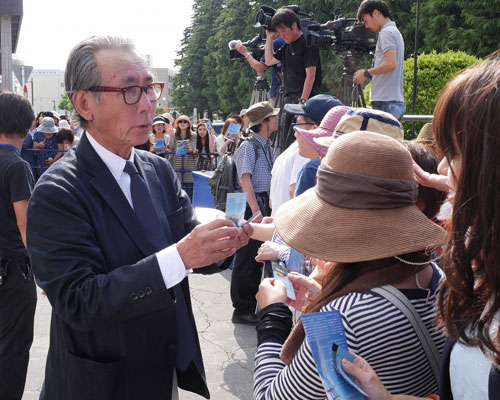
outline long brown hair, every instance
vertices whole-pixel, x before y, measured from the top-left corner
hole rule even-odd
[[[383,284],[390,284],[402,281],[415,274],[426,267],[428,265],[417,265],[401,264],[398,260],[393,257],[376,260],[351,263],[337,263],[324,277],[321,282],[322,288],[318,296],[314,298],[306,309],[306,313],[312,312],[316,310],[318,305],[324,305],[331,296],[344,288],[349,284],[358,279],[362,279],[368,273],[384,269],[386,280]],[[430,254],[425,251],[416,252],[400,255],[401,258],[410,262],[419,263],[428,262],[430,259]],[[371,287],[367,281],[367,287]]]
[[[451,337],[471,346],[478,346],[484,351],[492,351],[496,365],[500,365],[500,331],[495,332],[495,336],[492,340],[489,330],[500,308],[500,54],[497,52],[483,62],[464,71],[446,86],[435,107],[433,125],[434,134],[440,150],[449,161],[461,157],[462,167],[457,177],[457,185],[452,217],[444,263],[446,280],[440,293],[438,304],[438,314],[442,323]]]
[[[183,120],[188,122],[188,126],[186,134],[186,140],[189,140],[194,133],[193,126],[191,121],[188,116],[184,115],[179,116],[175,121],[175,137],[177,140],[181,140],[181,130],[179,126],[179,122]]]

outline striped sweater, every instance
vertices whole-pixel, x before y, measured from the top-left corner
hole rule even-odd
[[[425,396],[438,391],[438,386],[419,340],[413,328],[404,315],[393,305],[384,298],[369,290],[359,293],[352,293],[334,300],[320,311],[340,310],[342,317],[349,349],[367,360],[390,392],[418,396]],[[285,366],[281,361],[279,355],[283,343],[271,339],[264,342],[258,347],[255,358],[254,387],[254,397],[259,400],[272,399],[293,400],[324,399],[326,395],[307,340],[303,343],[289,366]],[[437,298],[439,282],[442,278],[442,273],[437,266],[433,265],[434,273],[430,287],[431,293],[427,299],[428,290],[412,289],[401,290],[411,301],[431,335],[441,354],[445,338],[435,327],[434,318],[434,309]]]

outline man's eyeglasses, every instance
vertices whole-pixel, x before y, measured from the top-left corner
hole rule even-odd
[[[309,125],[313,125],[313,124],[306,122],[302,123],[292,123],[291,126],[294,131],[295,131],[295,128],[299,126]]]
[[[123,96],[124,102],[129,105],[133,105],[139,102],[141,96],[143,91],[150,102],[157,101],[160,97],[162,93],[164,86],[164,82],[155,82],[150,84],[142,86],[135,85],[119,88],[115,87],[99,86],[95,86],[91,87],[87,90],[94,92],[121,92]]]

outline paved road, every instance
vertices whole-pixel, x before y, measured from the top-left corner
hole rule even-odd
[[[194,313],[197,324],[211,398],[219,400],[252,399],[252,392],[254,357],[256,346],[256,336],[254,327],[230,323],[232,309],[229,293],[229,283],[231,271],[227,270],[222,273],[208,276],[194,274],[190,276],[190,282]],[[35,339],[31,350],[28,374],[23,400],[33,400],[38,399],[43,379],[46,355],[49,343],[49,331],[51,308],[46,297],[39,295],[35,320]],[[202,399],[202,397],[181,390],[181,400],[189,400]]]

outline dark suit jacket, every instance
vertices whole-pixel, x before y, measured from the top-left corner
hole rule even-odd
[[[147,241],[138,220],[116,181],[84,135],[76,149],[71,150],[42,176],[35,189],[28,208],[28,248],[38,285],[46,292],[53,308],[49,349],[44,386],[40,399],[63,400],[169,399],[171,394],[176,342],[183,339],[175,336],[174,298],[173,290],[166,290],[152,244]],[[170,244],[178,241],[196,225],[193,209],[186,194],[182,191],[174,171],[166,160],[147,152],[136,151],[135,164],[148,186],[157,212]],[[180,283],[187,303],[197,347],[196,358],[185,373],[178,372],[178,387],[209,397],[190,299],[187,277]]]

